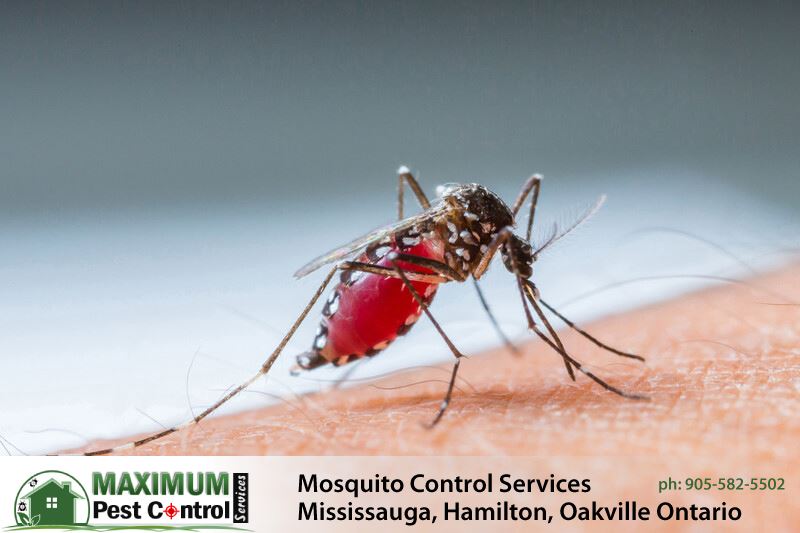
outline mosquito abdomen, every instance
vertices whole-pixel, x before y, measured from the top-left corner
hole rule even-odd
[[[401,279],[358,271],[343,271],[340,281],[331,293],[323,309],[322,318],[310,351],[298,356],[297,365],[303,369],[311,369],[329,363],[339,366],[361,357],[375,355],[387,347],[391,342],[411,329],[422,313],[421,307]],[[392,251],[437,260],[442,260],[441,246],[432,240],[419,238],[417,244],[400,246],[395,242],[385,246],[378,257],[369,257],[365,253],[358,261],[391,268],[393,264],[387,255]],[[438,284],[412,280],[412,285],[425,302],[430,302],[435,295]],[[433,274],[429,269],[398,260],[398,266],[405,271]]]

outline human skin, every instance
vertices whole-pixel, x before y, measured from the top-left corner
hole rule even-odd
[[[756,471],[789,461],[794,465],[782,474],[788,479],[797,475],[796,447],[800,437],[800,305],[800,265],[741,284],[728,284],[585,325],[586,329],[614,347],[646,355],[645,365],[604,352],[570,330],[560,331],[568,350],[592,370],[626,391],[648,395],[649,401],[628,400],[608,392],[578,372],[576,382],[570,381],[558,356],[539,340],[525,344],[519,357],[500,349],[464,360],[452,404],[438,426],[429,430],[423,425],[432,419],[444,393],[450,367],[414,369],[368,384],[295,398],[263,409],[208,419],[196,426],[125,453],[155,455],[526,455],[714,457]],[[91,443],[84,450],[96,449],[109,443]]]
[[[296,530],[319,530],[320,523],[295,523],[296,501],[304,496],[287,489],[301,473],[313,472],[324,477],[372,477],[377,473],[407,480],[411,472],[444,478],[510,474],[518,478],[558,477],[590,480],[592,490],[584,494],[460,494],[463,505],[492,505],[500,497],[526,506],[532,501],[557,514],[562,504],[615,506],[623,500],[650,508],[654,517],[661,505],[740,508],[742,517],[734,522],[680,522],[654,519],[647,522],[648,531],[672,531],[701,526],[706,530],[753,531],[794,531],[800,518],[796,497],[800,475],[800,416],[800,265],[755,280],[713,288],[583,326],[612,346],[646,355],[646,365],[603,352],[570,330],[560,332],[568,349],[592,370],[623,390],[649,395],[649,401],[628,400],[607,392],[581,374],[571,383],[558,356],[540,341],[526,343],[517,357],[500,348],[464,361],[451,407],[435,429],[423,427],[434,416],[443,394],[450,366],[414,369],[365,385],[304,396],[262,409],[208,419],[195,426],[125,453],[144,455],[332,455],[361,457],[311,457],[253,462],[254,474],[271,482],[272,521]],[[688,479],[751,478],[784,478],[785,491],[723,490],[687,490]],[[397,495],[375,495],[361,504],[427,505],[438,510],[450,494],[415,495],[407,491]],[[575,522],[558,518],[558,531],[640,531],[641,521]],[[463,531],[464,522],[452,521],[429,526],[438,531]],[[504,530],[531,530],[528,522],[496,522]],[[661,491],[658,483],[670,478],[683,484],[680,489]],[[348,505],[345,496],[327,494],[329,505]],[[91,443],[81,452],[131,440]],[[350,530],[350,523],[326,523],[325,529]],[[382,530],[407,529],[402,524],[385,524]]]

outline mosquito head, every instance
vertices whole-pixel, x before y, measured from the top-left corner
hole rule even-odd
[[[530,278],[532,274],[532,265],[535,259],[532,247],[524,238],[512,234],[501,249],[501,254],[504,265],[511,273],[517,273],[526,279]]]

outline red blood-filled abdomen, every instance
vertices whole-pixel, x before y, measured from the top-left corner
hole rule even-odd
[[[344,273],[343,280],[335,289],[328,301],[323,312],[323,317],[313,348],[328,361],[337,364],[344,364],[351,358],[374,354],[383,349],[399,335],[405,334],[421,315],[422,309],[411,292],[400,279],[357,271]],[[442,261],[441,248],[437,243],[423,240],[420,244],[401,250],[403,253]],[[426,303],[431,301],[438,285],[415,281],[411,281],[413,286]],[[429,269],[404,262],[397,262],[403,270],[433,274]],[[374,264],[392,268],[392,264],[385,255]],[[386,249],[399,251],[396,245]],[[366,262],[366,255],[358,260]]]

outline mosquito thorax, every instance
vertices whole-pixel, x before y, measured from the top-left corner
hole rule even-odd
[[[509,207],[499,196],[480,184],[454,184],[450,183],[438,187],[437,191],[442,199],[465,213],[473,215],[482,223],[489,224],[498,230],[514,224],[514,217]]]
[[[442,201],[451,207],[446,214],[436,221],[437,232],[444,247],[444,260],[450,267],[466,276],[475,270],[492,241],[502,229],[515,225],[512,212],[502,199],[482,185],[476,184],[447,184],[437,189]]]

